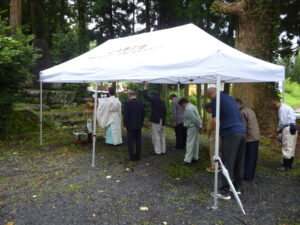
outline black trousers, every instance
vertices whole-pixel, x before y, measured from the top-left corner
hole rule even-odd
[[[221,158],[224,165],[227,169],[229,173],[231,179],[233,183],[236,188],[240,188],[242,184],[242,181],[244,173],[244,169],[245,147],[246,144],[245,139],[245,133],[240,133],[226,136],[222,136],[221,151]],[[229,192],[230,188],[226,178],[222,175],[222,185],[221,189],[226,192]]]
[[[135,130],[128,130],[127,135],[128,140],[127,140],[129,155],[129,159],[132,160],[140,160],[141,150],[141,129],[137,129]],[[134,151],[134,147],[136,147],[136,151]]]
[[[176,146],[174,146],[178,149],[181,149],[186,147],[187,133],[187,127],[186,129],[183,125],[183,123],[179,124],[175,127],[176,142]]]
[[[254,179],[256,168],[257,161],[258,157],[258,153],[259,141],[253,141],[251,142],[247,142],[246,145],[245,155],[244,172],[244,180],[250,180]]]

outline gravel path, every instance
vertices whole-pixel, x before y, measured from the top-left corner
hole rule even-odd
[[[61,224],[68,225],[99,224],[103,225],[134,224],[193,224],[197,225],[214,224],[224,224],[235,225],[240,224],[259,225],[300,224],[300,208],[299,179],[280,176],[263,168],[258,169],[256,180],[245,183],[241,199],[244,205],[247,215],[243,215],[234,200],[228,201],[220,201],[219,209],[214,212],[211,208],[213,201],[209,194],[213,186],[213,176],[204,170],[207,164],[207,143],[203,141],[201,151],[204,158],[198,165],[193,165],[188,168],[178,165],[185,152],[169,152],[163,156],[150,156],[151,146],[149,134],[145,134],[143,145],[143,160],[136,163],[129,163],[124,160],[126,153],[126,146],[114,147],[98,145],[96,167],[91,168],[90,146],[78,147],[72,145],[74,137],[54,137],[49,135],[49,141],[43,148],[39,148],[31,140],[14,144],[1,144],[0,153],[0,225],[11,222],[15,225],[54,225]],[[178,172],[172,175],[172,168]],[[168,143],[172,142],[171,134]]]

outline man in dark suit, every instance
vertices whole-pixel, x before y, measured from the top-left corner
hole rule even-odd
[[[136,93],[132,91],[128,93],[128,95],[129,101],[126,102],[124,106],[124,119],[123,117],[124,124],[124,128],[127,133],[127,137],[129,156],[129,160],[132,161],[136,161],[140,160],[141,150],[141,130],[143,126],[144,122],[145,112],[144,108],[144,104],[136,98]],[[136,152],[134,152],[134,145],[136,145]]]

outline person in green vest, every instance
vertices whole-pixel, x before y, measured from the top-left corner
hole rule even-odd
[[[198,110],[195,106],[188,102],[188,100],[184,98],[181,98],[178,104],[185,109],[183,123],[184,121],[184,127],[188,128],[187,129],[187,137],[186,148],[186,152],[184,160],[181,164],[184,165],[190,164],[192,162],[197,162],[198,158],[199,148],[199,134],[202,130],[202,121],[199,114]]]

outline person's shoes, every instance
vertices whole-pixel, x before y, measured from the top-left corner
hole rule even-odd
[[[131,159],[128,155],[125,159],[129,161],[137,161],[135,159]]]
[[[288,168],[287,168],[283,166],[281,167],[276,168],[276,170],[281,172],[286,171],[288,171]]]
[[[217,198],[225,200],[231,200],[231,197],[230,192],[226,192],[221,190],[217,195],[218,196],[215,196],[215,194],[213,191],[210,195],[213,197],[218,197]]]
[[[190,165],[191,163],[183,161],[179,164],[184,165]]]
[[[241,189],[239,188],[234,188],[236,189],[236,193],[239,195],[243,194],[241,193]],[[233,191],[230,187],[230,192],[234,192]]]
[[[294,157],[291,157],[289,164],[289,169],[292,169],[293,167],[293,165]]]
[[[155,152],[151,152],[151,155],[156,156],[161,156],[163,154],[158,154]]]
[[[170,149],[173,151],[177,151],[181,149],[174,147],[173,147]]]
[[[280,172],[287,171],[289,170],[289,167],[291,159],[285,159],[284,157],[283,162],[283,166],[280,167],[275,170],[280,171],[282,171]]]
[[[194,159],[190,162],[195,163],[197,163],[199,161]]]
[[[205,170],[212,173],[216,170],[212,167],[209,167]]]
[[[209,172],[214,173],[215,171],[216,170],[212,167],[208,167],[206,170]],[[218,168],[218,172],[221,172],[221,168]]]

